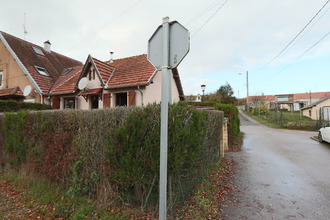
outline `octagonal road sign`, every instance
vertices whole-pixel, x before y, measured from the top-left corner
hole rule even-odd
[[[190,47],[190,42],[189,31],[177,21],[173,21],[169,23],[169,52],[169,68],[173,68],[177,67],[189,51]],[[158,69],[162,69],[163,55],[163,27],[164,26],[160,25],[151,37],[148,42],[148,60]]]

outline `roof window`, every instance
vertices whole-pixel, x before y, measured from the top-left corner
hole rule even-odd
[[[36,70],[37,70],[39,74],[45,76],[49,76],[49,75],[45,68],[40,67],[36,66],[34,66]]]
[[[64,72],[61,74],[63,76],[67,74],[71,71],[72,71],[73,68],[71,68],[73,67],[69,68]]]
[[[38,48],[34,47],[32,47],[36,54],[37,53],[39,55],[45,56],[42,50]]]

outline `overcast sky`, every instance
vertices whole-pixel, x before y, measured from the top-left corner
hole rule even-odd
[[[330,36],[326,35],[330,32],[330,3],[326,0],[193,0],[125,0],[121,1],[109,0],[95,0],[91,1],[79,0],[1,0],[0,30],[41,46],[45,40],[51,40],[52,50],[84,62],[89,54],[101,60],[110,60],[109,52],[113,50],[115,59],[138,55],[147,53],[147,42],[156,29],[162,22],[162,18],[168,16],[171,21],[176,20],[186,27],[190,32],[190,51],[178,68],[185,95],[201,93],[200,84],[206,84],[206,93],[215,92],[219,87],[227,82],[231,85],[237,97],[246,97],[246,71],[249,71],[249,95],[257,95],[263,93],[267,95],[276,94],[330,91],[329,85],[330,73]],[[24,15],[27,34],[23,34]],[[326,5],[312,21],[312,19],[325,4]],[[280,53],[288,45],[287,49]]]

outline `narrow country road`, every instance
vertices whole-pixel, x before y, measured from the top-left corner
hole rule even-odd
[[[227,154],[234,162],[234,173],[232,179],[234,187],[232,199],[223,210],[225,214],[224,219],[231,219],[235,220],[242,219],[314,219],[330,219],[330,144],[323,143],[319,143],[311,139],[312,136],[316,136],[318,132],[311,132],[275,129],[270,128],[259,123],[241,114],[241,129],[245,134],[244,141],[241,152]]]

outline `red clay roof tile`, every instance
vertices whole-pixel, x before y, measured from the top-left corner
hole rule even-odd
[[[155,67],[148,61],[146,54],[141,55],[120,59],[114,61],[114,62],[110,64],[116,68],[115,72],[109,82],[108,87],[109,88],[127,87],[131,86],[142,85],[146,85],[152,76],[155,71]]]
[[[54,84],[50,90],[49,94],[54,95],[63,94],[72,93],[76,92],[76,86],[78,83],[83,66],[76,66],[78,67],[73,67],[72,70],[68,73],[64,75],[60,75],[58,79],[55,84]],[[65,69],[63,72],[64,72],[67,70]]]
[[[57,53],[52,51],[51,52],[47,52],[41,47],[8,34],[1,31],[1,33],[11,48],[23,64],[39,87],[42,91],[43,94],[48,94],[50,89],[57,80],[64,69],[71,67],[83,65],[78,61]],[[39,74],[35,67],[35,65],[46,69],[50,76],[44,76]],[[43,52],[44,56],[37,54],[33,49],[33,47],[37,48]]]
[[[0,95],[1,97],[8,96],[14,96],[23,97],[24,96],[22,91],[19,86],[12,88],[0,89]]]
[[[93,89],[89,89],[85,91],[84,90],[79,93],[80,96],[89,95],[97,95],[104,90],[102,89],[104,88],[95,88]]]

